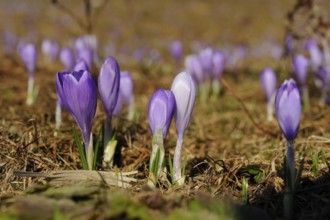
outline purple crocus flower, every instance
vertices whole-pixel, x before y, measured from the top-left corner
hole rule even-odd
[[[99,76],[98,81],[99,92],[101,97],[102,102],[108,116],[111,116],[114,109],[116,105],[119,93],[120,79],[120,71],[119,66],[116,60],[112,57],[108,57],[104,62],[101,68]]]
[[[153,95],[150,100],[148,108],[148,116],[150,128],[153,135],[154,135],[157,129],[161,129],[162,131],[162,136],[164,140],[166,137],[172,120],[176,105],[175,98],[173,92],[169,90],[159,89]]]
[[[153,138],[152,141],[152,151],[150,159],[149,181],[148,184],[154,186],[160,173],[162,172],[164,156],[165,156],[164,141],[167,135],[173,116],[175,111],[176,103],[175,98],[173,92],[169,90],[159,89],[153,95],[150,100],[148,107],[148,117],[149,123]],[[157,161],[156,158],[159,151],[159,157]]]
[[[76,61],[76,62],[73,68],[74,71],[86,70],[89,71],[89,67],[85,60],[83,59],[78,58]]]
[[[262,72],[260,76],[261,85],[264,92],[267,98],[267,119],[268,121],[272,121],[273,119],[273,107],[275,95],[277,79],[275,72],[270,68],[265,68]]]
[[[27,70],[30,76],[33,77],[35,71],[37,60],[37,51],[36,47],[32,44],[23,44],[19,49],[20,54],[21,58],[24,63]]]
[[[27,95],[27,99],[26,101],[27,105],[32,105],[34,102],[38,93],[38,89],[34,87],[34,76],[37,60],[37,50],[33,44],[23,44],[19,49],[20,55],[23,62],[29,74],[28,82]]]
[[[203,68],[199,58],[197,55],[187,55],[185,59],[185,68],[188,73],[191,74],[191,75],[196,83],[196,84],[200,84],[202,83],[204,78],[203,77]]]
[[[112,113],[113,116],[119,116],[121,112],[123,105],[123,98],[121,94],[119,93],[118,97],[117,102],[114,109]]]
[[[194,106],[196,95],[196,86],[192,78],[189,74],[185,72],[180,72],[175,78],[172,83],[171,89],[174,94],[176,102],[176,113],[175,111],[176,129],[178,134],[178,138],[174,156],[173,163],[174,171],[174,175],[175,181],[179,181],[178,184],[183,184],[184,180],[181,177],[181,160],[182,148],[183,136],[186,129],[190,120]]]
[[[199,56],[201,64],[203,68],[204,80],[205,81],[209,80],[212,72],[213,66],[213,52],[212,48],[208,47],[200,51]]]
[[[99,92],[101,97],[102,102],[107,114],[106,124],[105,125],[104,136],[103,141],[105,145],[104,149],[103,164],[110,167],[113,165],[113,158],[115,150],[116,145],[111,142],[112,138],[111,121],[114,110],[118,101],[119,94],[120,80],[120,71],[119,66],[116,60],[112,57],[108,57],[102,65],[99,76],[98,81]]]
[[[301,100],[298,88],[294,80],[290,79],[285,81],[280,87],[277,92],[275,103],[276,113],[279,124],[282,131],[284,135],[288,142],[293,142],[298,132],[302,108],[301,105]]]
[[[223,72],[225,59],[225,55],[221,52],[220,51],[216,51],[213,53],[212,62],[212,72],[214,79],[219,79],[221,76]]]
[[[60,45],[56,42],[50,40],[50,39],[47,38],[42,42],[41,49],[43,53],[46,57],[48,60],[55,61],[58,57],[60,50]]]
[[[183,46],[181,41],[177,40],[178,41],[174,41],[171,45],[170,50],[172,56],[176,61],[177,62],[181,59],[183,50]]]
[[[75,65],[75,61],[73,51],[69,48],[65,47],[64,49],[63,47],[60,53],[60,60],[61,62],[67,70],[72,70]]]
[[[276,85],[277,79],[275,72],[270,68],[265,68],[262,72],[260,76],[261,85],[264,92],[266,96],[268,101],[270,101],[275,93],[276,89]]]
[[[327,102],[327,94],[330,84],[330,66],[320,66],[318,70],[316,71],[315,76],[317,80],[316,82],[321,85],[321,104],[326,104]]]
[[[132,77],[128,71],[123,71],[120,75],[120,95],[125,103],[128,105],[128,119],[131,120],[133,119],[135,110],[134,103],[133,82]]]
[[[79,71],[74,71],[71,73],[67,71],[56,73],[56,88],[60,103],[62,107],[68,110],[75,120],[82,132],[84,139],[85,144],[85,148],[89,169],[92,169],[93,149],[92,132],[92,124],[95,114],[97,103],[97,89],[94,80],[89,72],[84,70]]]
[[[301,104],[301,100],[298,88],[294,80],[290,79],[285,81],[279,88],[277,93],[275,102],[277,119],[281,130],[288,142],[288,146],[286,154],[285,185],[284,205],[285,209],[284,212],[287,219],[292,219],[293,195],[295,188],[295,182],[296,178],[295,171],[294,146],[294,140],[298,133],[301,114],[302,108]]]
[[[314,71],[317,71],[320,66],[322,65],[323,59],[323,55],[320,49],[317,44],[317,42],[313,39],[309,39],[306,44],[306,48],[309,52],[311,57],[311,65]]]
[[[294,71],[298,79],[301,84],[306,84],[307,74],[310,62],[309,61],[304,55],[300,54],[297,54],[293,59],[293,65]]]
[[[93,49],[91,48],[85,47],[87,48],[83,48],[77,51],[77,57],[86,61],[86,65],[87,64],[89,69],[91,69],[93,63],[94,55]]]
[[[9,30],[5,30],[3,38],[4,42],[4,54],[8,56],[13,55],[14,51],[15,53],[16,47],[18,40],[17,36],[11,31]]]
[[[284,41],[285,46],[286,54],[291,55],[293,52],[295,48],[294,44],[294,40],[292,36],[293,35],[287,35],[285,39],[285,43]]]

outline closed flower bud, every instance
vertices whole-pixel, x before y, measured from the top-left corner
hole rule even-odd
[[[176,105],[175,98],[173,92],[169,90],[159,89],[153,95],[150,100],[148,108],[148,115],[149,123],[152,134],[153,134],[157,131],[155,130],[161,129],[162,131],[163,139],[165,139],[167,135],[170,126],[174,113]]]
[[[119,93],[120,79],[120,71],[119,66],[116,60],[112,57],[108,57],[104,62],[101,68],[100,73],[98,79],[98,87],[102,102],[108,116],[111,116],[116,105]]]
[[[192,78],[189,74],[185,72],[180,72],[175,78],[172,83],[172,85],[171,89],[174,94],[177,105],[176,106],[176,111],[175,115],[176,123],[176,128],[178,133],[179,139],[183,140],[183,136],[186,129],[190,120],[194,106],[196,95],[196,86]]]
[[[58,96],[62,106],[69,111],[77,123],[83,134],[85,142],[85,148],[87,153],[87,147],[89,143],[89,140],[92,127],[92,123],[95,115],[97,100],[97,91],[95,82],[91,75],[88,71],[80,70],[82,71],[74,71],[71,73],[67,71],[57,73],[56,78],[56,88]]]
[[[285,137],[289,142],[293,142],[298,132],[302,108],[301,105],[301,100],[298,88],[294,80],[290,79],[285,81],[280,87],[277,92],[275,101],[276,113],[277,119],[281,129]]]
[[[301,84],[305,84],[306,82],[308,70],[310,63],[310,61],[304,56],[300,54],[297,54],[293,59],[293,65],[294,71],[298,79]]]
[[[276,90],[276,86],[277,78],[275,72],[270,68],[265,68],[262,72],[260,76],[261,85],[264,92],[266,96],[268,101],[270,101]]]
[[[69,48],[63,48],[60,53],[60,60],[62,64],[63,64],[66,69],[67,70],[71,71],[75,65],[75,61],[73,51]]]
[[[27,70],[30,75],[30,77],[33,77],[35,71],[37,60],[37,51],[36,47],[32,44],[25,44],[21,46],[19,50],[21,58],[24,63]]]

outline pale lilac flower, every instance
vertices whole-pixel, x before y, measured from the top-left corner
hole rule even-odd
[[[293,142],[298,133],[301,114],[302,109],[301,102],[300,94],[297,86],[294,80],[290,79],[285,81],[280,87],[277,92],[275,103],[276,113],[279,124],[282,131],[284,135],[288,142]]]

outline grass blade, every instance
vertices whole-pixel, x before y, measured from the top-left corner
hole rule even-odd
[[[168,156],[168,161],[170,173],[171,182],[173,185],[174,181],[174,175],[173,164],[170,154]]]
[[[75,142],[78,148],[78,151],[81,159],[82,165],[84,170],[88,170],[88,164],[87,162],[85,150],[82,144],[81,143],[79,136],[75,127],[73,127],[73,131],[74,137]]]

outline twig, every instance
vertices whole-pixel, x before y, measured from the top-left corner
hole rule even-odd
[[[52,4],[56,6],[60,10],[61,10],[69,16],[78,23],[78,25],[83,29],[88,31],[86,32],[90,31],[87,29],[89,28],[88,25],[87,25],[83,22],[82,22],[80,18],[73,13],[70,9],[66,7],[62,4],[58,1],[60,0],[52,0]]]
[[[277,137],[277,134],[263,128],[260,124],[256,122],[248,109],[241,98],[238,97],[235,93],[232,88],[224,78],[222,78],[221,81],[224,86],[229,90],[232,95],[240,104],[244,111],[247,115],[250,120],[255,127],[264,133],[272,137]]]

